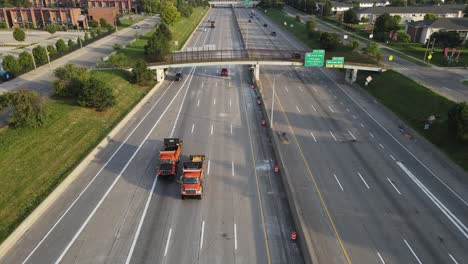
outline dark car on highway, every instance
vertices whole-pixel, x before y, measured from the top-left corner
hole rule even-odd
[[[271,36],[276,36],[276,32],[274,30],[272,33],[271,31]]]
[[[175,79],[176,81],[180,81],[183,80],[183,74],[179,72],[177,74],[176,72]]]
[[[222,68],[221,71],[221,76],[228,76],[228,70],[226,68]]]
[[[298,52],[294,52],[292,55],[292,57],[296,59],[300,59],[301,58],[301,54]]]
[[[265,24],[262,25],[265,27],[269,26],[265,23]]]

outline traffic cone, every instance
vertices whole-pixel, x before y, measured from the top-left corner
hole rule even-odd
[[[263,118],[261,122],[262,126],[265,126],[266,124],[266,120],[264,119]]]
[[[279,172],[279,168],[278,164],[275,164],[274,169],[275,174],[276,173]]]
[[[294,242],[296,240],[297,236],[297,234],[295,230],[294,229],[291,233],[291,238]]]

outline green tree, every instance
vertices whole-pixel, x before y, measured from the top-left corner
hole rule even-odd
[[[397,30],[400,28],[399,27],[394,18],[387,13],[385,13],[376,18],[374,32],[376,33],[376,37],[380,39],[384,39],[387,33],[391,31]]]
[[[464,13],[464,17],[468,17],[468,5],[467,5],[464,10],[463,13]]]
[[[27,127],[32,128],[40,127],[45,123],[47,115],[46,106],[46,97],[41,96],[35,91],[20,90],[20,91],[11,93],[9,96],[10,105],[13,106],[13,111],[9,119],[10,126],[17,128]]]
[[[400,23],[402,19],[403,18],[399,15],[394,15],[393,17],[394,21],[398,24],[400,24]]]
[[[100,111],[101,111],[116,104],[116,100],[113,91],[112,87],[108,83],[94,77],[90,77],[89,79],[85,80],[84,84],[78,96],[78,101],[77,101],[79,105],[88,107],[95,108]]]
[[[437,15],[433,13],[429,13],[424,16],[424,20],[432,19],[436,19],[437,17]]]
[[[100,18],[99,23],[101,27],[108,27],[109,25],[109,24],[104,18]]]
[[[146,57],[151,61],[162,61],[168,53],[170,53],[171,48],[169,40],[164,36],[162,31],[159,27],[151,36],[148,41],[144,48]]]
[[[468,106],[465,101],[464,103],[459,103],[455,105],[449,110],[448,115],[448,121],[449,127],[451,130],[456,136],[458,138],[465,141],[468,141]]]
[[[20,41],[21,42],[25,40],[26,36],[25,32],[21,29],[19,28],[15,28],[13,31],[13,36],[16,41]]]
[[[193,11],[193,8],[189,5],[184,2],[180,2],[180,3],[177,8],[181,15],[185,17],[190,17]]]
[[[169,41],[172,40],[172,33],[167,25],[163,23],[164,24],[159,24],[158,28],[161,32],[162,34],[165,38],[165,39]]]
[[[90,22],[89,21],[89,26],[93,28],[95,28],[99,27],[99,25],[97,21],[93,20]]]
[[[352,24],[356,24],[360,21],[359,20],[356,13],[353,9],[350,9],[344,12],[344,14],[343,19],[344,23]]]
[[[322,32],[320,36],[319,41],[323,49],[327,50],[328,51],[333,51],[337,49],[339,47],[340,43],[339,37],[337,34],[333,33],[326,32]]]
[[[459,37],[458,33],[454,31],[439,31],[433,33],[430,38],[432,39],[436,38],[436,41],[435,46],[443,48],[447,47],[451,48],[452,47],[456,47],[460,45],[462,41]]]
[[[54,70],[54,74],[57,79],[53,81],[52,86],[55,95],[63,97],[76,98],[79,94],[85,81],[90,78],[90,74],[85,67],[80,67],[76,65],[72,64],[67,64],[64,66],[58,68]]]
[[[11,55],[7,55],[3,57],[2,66],[5,71],[11,74],[15,75],[19,73],[21,69],[17,59],[13,56]]]
[[[354,51],[358,48],[360,43],[359,42],[358,40],[353,40],[350,42],[350,46],[353,51]]]
[[[138,60],[135,64],[132,70],[132,80],[134,83],[138,83],[138,84],[146,82],[151,80],[153,77],[151,70],[149,70],[147,65],[145,61],[141,60]]]
[[[408,34],[403,32],[399,32],[401,33],[398,33],[398,41],[401,42],[407,43],[411,41],[411,36]]]
[[[51,34],[52,34],[56,33],[57,29],[56,25],[50,24],[46,26],[45,29],[47,31]]]
[[[145,12],[152,13],[156,13],[160,11],[161,1],[159,0],[142,0],[141,3],[142,3],[142,7]]]
[[[366,49],[365,47],[365,52],[370,55],[373,56],[379,61],[383,58],[383,55],[377,43],[373,42],[368,42],[367,45]]]
[[[398,7],[406,7],[407,5],[407,1],[405,0],[392,0],[391,2],[391,6]]]
[[[308,21],[306,25],[307,27],[308,32],[310,33],[315,31],[316,27],[317,24],[315,20],[312,20]]]
[[[175,6],[170,2],[166,2],[163,6],[161,11],[161,15],[163,22],[169,25],[171,25],[175,22],[179,20],[180,16],[180,14],[177,10]]]
[[[48,62],[48,58],[46,49],[44,47],[40,46],[35,46],[37,47],[33,48],[32,53],[34,57],[35,61],[38,66],[41,65],[42,65]]]
[[[57,52],[62,53],[66,51],[67,51],[68,47],[64,41],[63,39],[59,39],[59,41],[58,39],[55,45]]]
[[[332,3],[328,0],[327,0],[323,6],[322,9],[323,7],[322,15],[325,16],[330,16],[332,12],[331,9],[332,11]]]
[[[34,68],[34,64],[32,55],[29,52],[25,51],[24,51],[19,54],[18,61],[19,64],[22,72],[26,72],[29,71]]]
[[[58,53],[57,50],[56,50],[54,45],[48,45],[47,48],[47,50],[50,56],[53,56],[57,54]]]

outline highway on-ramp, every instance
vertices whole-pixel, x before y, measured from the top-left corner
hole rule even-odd
[[[217,67],[174,69],[155,94],[141,109],[130,122],[98,155],[68,189],[18,241],[0,262],[5,263],[303,263],[300,249],[288,236],[294,228],[283,188],[278,174],[273,173],[273,153],[264,128],[260,124],[260,112],[249,82],[250,76],[247,67],[229,66],[229,77],[221,77]],[[180,183],[156,177],[159,153],[165,137],[179,137],[184,141],[181,162],[186,161],[191,154],[205,154],[205,193],[202,200],[180,200]],[[190,40],[189,46],[215,45],[226,49],[240,48],[241,42],[231,9],[210,9],[207,18],[216,21],[216,29],[210,29],[204,20]],[[173,81],[173,74],[181,70],[184,74],[183,81]]]

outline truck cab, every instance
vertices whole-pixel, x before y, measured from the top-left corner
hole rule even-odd
[[[160,150],[160,165],[157,173],[161,177],[170,177],[174,178],[177,173],[178,162],[180,161],[180,155],[182,148],[183,141],[177,138],[165,138],[164,141],[164,146],[163,150]]]
[[[184,162],[182,179],[181,182],[182,186],[181,187],[181,199],[185,199],[187,197],[195,197],[198,199],[202,199],[203,187],[203,182],[204,164],[203,164],[205,157],[204,155],[190,155],[190,162]]]

